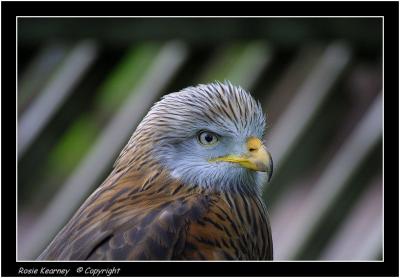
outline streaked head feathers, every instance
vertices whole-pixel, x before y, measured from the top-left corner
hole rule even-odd
[[[221,162],[226,160],[221,160],[217,163],[215,159],[226,156],[243,154],[246,150],[246,143],[250,137],[262,141],[265,129],[266,120],[260,104],[247,92],[239,86],[235,86],[228,82],[222,83],[216,82],[209,84],[189,87],[177,92],[172,93],[165,96],[153,106],[136,130],[122,156],[130,150],[136,149],[151,155],[142,154],[138,156],[153,158],[170,171],[172,176],[186,183],[216,189],[233,189],[238,186],[253,188],[261,186],[267,177],[265,173],[249,170],[237,163]],[[210,146],[199,143],[199,137],[201,132],[206,132],[217,138],[217,144]]]

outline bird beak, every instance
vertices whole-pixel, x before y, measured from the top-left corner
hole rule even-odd
[[[212,159],[209,161],[214,162],[227,162],[236,163],[245,168],[255,171],[267,172],[268,176],[268,181],[270,180],[272,175],[273,169],[273,163],[272,158],[270,154],[266,149],[261,140],[255,137],[249,137],[246,142],[247,152],[241,155],[229,155]]]

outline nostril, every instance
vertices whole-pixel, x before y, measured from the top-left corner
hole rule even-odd
[[[251,137],[247,139],[246,144],[247,151],[251,153],[256,152],[262,147],[262,143],[259,139],[254,137]]]

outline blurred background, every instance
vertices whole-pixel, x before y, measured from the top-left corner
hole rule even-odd
[[[110,172],[115,159],[151,105],[163,95],[192,85],[226,79],[246,89],[262,102],[268,121],[267,144],[274,160],[274,175],[271,183],[265,186],[263,193],[271,217],[276,260],[382,260],[382,102],[382,18],[91,18],[18,18],[18,36],[18,241],[18,260],[31,260],[36,258],[82,203]]]

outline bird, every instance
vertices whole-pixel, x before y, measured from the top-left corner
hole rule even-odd
[[[266,117],[259,102],[246,90],[225,80],[193,86],[165,95],[151,107],[117,158],[109,175],[104,181],[87,199],[36,260],[69,260],[132,260],[273,260],[273,247],[271,227],[267,207],[261,196],[262,188],[271,178],[273,171],[273,162],[265,141]]]

